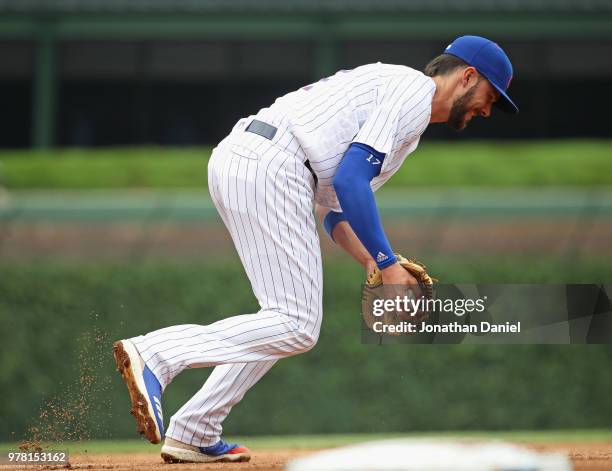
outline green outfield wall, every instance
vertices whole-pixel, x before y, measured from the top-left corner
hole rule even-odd
[[[226,424],[227,434],[386,433],[415,431],[606,428],[612,419],[612,405],[608,395],[612,385],[612,350],[606,346],[490,346],[396,345],[376,346],[360,344],[359,327],[360,268],[349,262],[337,261],[325,264],[324,319],[320,342],[310,353],[280,361],[234,410]],[[126,389],[114,369],[111,351],[112,341],[176,323],[208,323],[236,313],[254,312],[257,308],[241,266],[233,259],[183,263],[130,261],[111,263],[34,262],[0,264],[0,340],[4,349],[0,358],[0,441],[18,441],[34,426],[49,438],[119,438],[135,436]],[[490,260],[432,259],[429,264],[446,281],[612,281],[609,263],[583,260],[574,269],[559,270],[554,261],[496,257]],[[165,392],[164,405],[167,418],[200,387],[210,370],[186,370]]]

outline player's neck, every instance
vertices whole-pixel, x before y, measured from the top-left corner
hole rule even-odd
[[[451,76],[435,76],[431,78],[433,79],[436,85],[436,90],[432,102],[430,123],[442,123],[447,122],[453,102],[453,96],[454,84],[452,83]]]

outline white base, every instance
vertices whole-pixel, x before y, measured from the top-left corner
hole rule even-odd
[[[357,470],[380,471],[398,470],[421,471],[489,471],[519,470],[540,471],[571,471],[572,465],[565,455],[554,453],[540,453],[519,445],[495,441],[476,441],[421,439],[396,439],[359,444],[323,452],[290,462],[287,467],[287,471],[352,471]]]

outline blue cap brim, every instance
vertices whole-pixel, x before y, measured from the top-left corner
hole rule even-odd
[[[519,108],[512,100],[504,90],[497,86],[491,81],[488,82],[500,93],[500,98],[493,104],[498,108],[503,111],[507,113],[518,114],[519,112]]]

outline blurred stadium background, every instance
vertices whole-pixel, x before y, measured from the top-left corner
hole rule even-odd
[[[522,110],[518,118],[495,113],[490,120],[477,120],[460,136],[439,125],[426,130],[421,146],[378,197],[394,247],[426,261],[434,275],[447,282],[612,282],[612,147],[609,112],[612,107],[612,2],[543,0],[461,1],[339,0],[0,0],[0,91],[4,111],[0,117],[0,345],[0,441],[20,440],[29,427],[51,420],[72,437],[119,438],[134,436],[124,387],[113,370],[110,342],[174,323],[208,323],[228,315],[256,310],[256,304],[231,243],[211,204],[205,186],[205,166],[211,148],[239,118],[270,104],[275,97],[341,69],[373,61],[399,63],[421,68],[459,34],[480,34],[499,41],[514,62],[515,74],[511,90]],[[325,318],[320,344],[309,354],[280,362],[232,413],[225,426],[230,434],[384,433],[455,430],[578,429],[607,428],[612,420],[612,349],[608,346],[366,346],[359,343],[359,305],[361,270],[322,237],[325,265]],[[209,370],[187,371],[167,390],[165,408],[170,414],[200,386]],[[57,412],[40,418],[50,399],[55,408],[82,411],[71,416]]]

